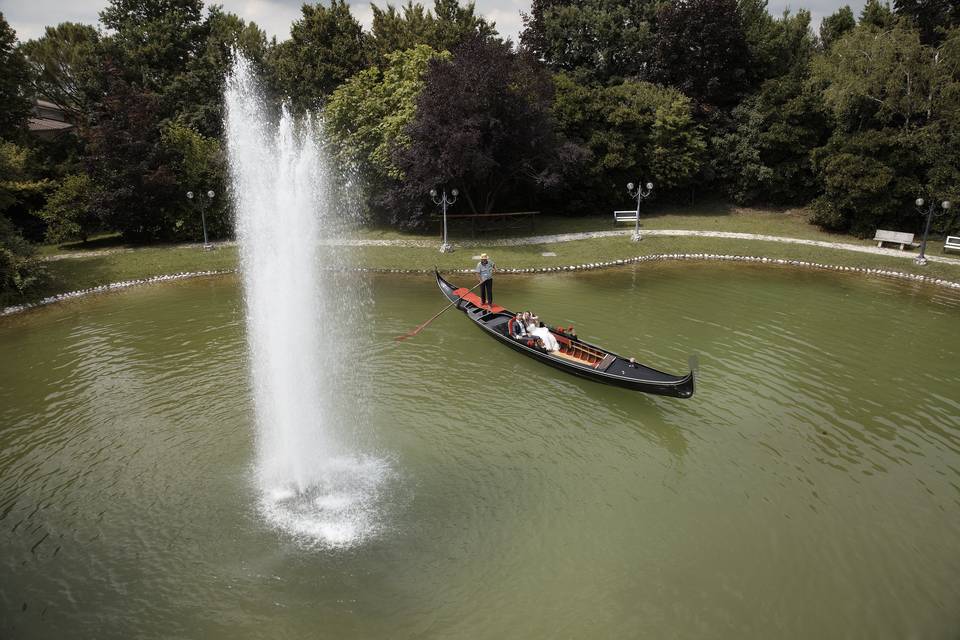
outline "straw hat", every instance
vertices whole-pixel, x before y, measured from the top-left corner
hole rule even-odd
[[[481,260],[488,259],[488,254],[486,253],[482,253],[481,252],[480,257]]]

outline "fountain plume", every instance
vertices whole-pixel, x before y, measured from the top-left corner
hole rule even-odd
[[[227,148],[241,262],[257,436],[256,478],[262,511],[270,522],[290,532],[330,545],[347,545],[369,535],[375,528],[376,495],[381,482],[389,470],[384,461],[357,455],[354,426],[362,422],[364,385],[346,365],[347,356],[355,352],[364,299],[355,282],[343,282],[351,254],[335,242],[346,230],[344,211],[338,207],[333,176],[320,144],[321,125],[308,116],[298,121],[284,105],[275,124],[249,61],[237,55],[225,91]]]

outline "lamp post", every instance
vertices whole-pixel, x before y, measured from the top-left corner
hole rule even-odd
[[[925,256],[925,252],[928,234],[935,208],[935,203],[931,201],[928,206],[920,253],[915,259],[916,264],[922,266],[927,264],[927,260]],[[924,198],[917,198],[915,202],[917,208],[921,215],[923,214],[922,208],[925,202]],[[945,212],[950,208],[952,203],[948,200],[941,201],[941,207]]]
[[[198,199],[200,206],[204,239],[203,248],[205,250],[209,250],[211,246],[208,241],[207,232],[205,222],[205,208],[208,203],[212,201],[215,196],[215,192],[209,189],[206,193],[206,200],[202,196],[205,194],[200,193]],[[189,200],[193,201],[195,195],[193,191],[187,191],[186,196]]]
[[[628,192],[632,198],[636,198],[637,203],[636,210],[635,230],[631,240],[635,242],[642,240],[639,227],[639,220],[640,206],[642,201],[651,195],[654,186],[652,182],[648,182],[644,185],[642,184],[638,185],[634,191],[634,183],[631,182],[627,184]]]
[[[451,191],[452,198],[448,198],[445,187],[439,199],[437,189],[431,189],[429,193],[434,203],[442,207],[443,221],[443,239],[440,248],[441,253],[453,252],[453,247],[448,243],[447,224],[447,206],[454,204],[458,195],[458,190],[454,188]]]

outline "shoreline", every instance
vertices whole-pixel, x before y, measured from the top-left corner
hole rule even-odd
[[[938,287],[960,290],[960,282],[942,278],[885,269],[839,265],[811,261],[763,256],[708,253],[699,252],[651,254],[622,259],[561,266],[499,269],[498,273],[508,275],[530,275],[584,271],[614,268],[650,262],[679,261],[722,262],[737,262],[829,271],[840,273],[856,273],[921,283]],[[49,305],[92,295],[152,284],[204,277],[220,276],[238,273],[239,268],[181,272],[120,281],[48,296],[36,301],[7,306],[0,310],[0,317],[6,317]],[[433,269],[398,269],[367,267],[355,267],[344,271],[361,273],[394,274],[398,275],[411,274],[421,275],[433,273]],[[473,273],[470,268],[458,269],[440,269],[441,273]],[[948,258],[951,263],[960,261]]]

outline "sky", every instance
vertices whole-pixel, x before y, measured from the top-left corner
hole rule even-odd
[[[41,36],[45,27],[67,21],[97,25],[99,12],[107,5],[107,0],[0,0],[0,10],[17,33],[19,40],[23,41]],[[291,23],[299,18],[303,0],[207,0],[205,4],[221,4],[225,10],[257,24],[270,36],[283,40],[288,38]],[[529,10],[530,0],[475,0],[477,11],[486,18],[495,22],[499,33],[516,41],[522,26],[521,13]],[[786,9],[806,8],[811,11],[814,29],[818,28],[821,19],[848,3],[858,15],[865,0],[804,0],[792,3],[785,0],[768,0],[768,8],[772,15],[779,15]],[[369,28],[372,18],[370,3],[350,1],[352,12],[365,28]],[[432,6],[432,0],[419,0],[423,5]],[[399,6],[407,0],[394,0],[390,3]],[[388,3],[384,0],[377,0],[376,4],[382,7]]]

